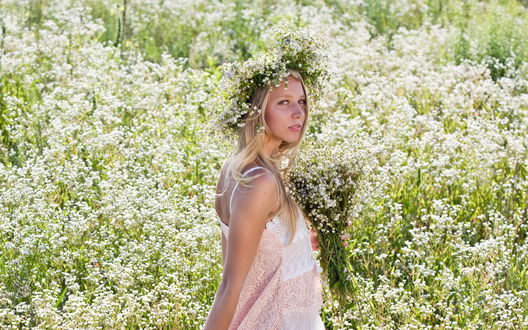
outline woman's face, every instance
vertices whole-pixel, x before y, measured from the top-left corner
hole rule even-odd
[[[287,90],[285,86],[284,80],[279,87],[275,87],[271,90],[265,113],[265,120],[271,132],[270,140],[279,144],[283,141],[290,143],[296,142],[300,139],[306,115],[306,97],[301,83],[299,79],[290,76]]]

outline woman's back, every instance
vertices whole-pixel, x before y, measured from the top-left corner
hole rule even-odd
[[[320,277],[320,268],[312,254],[307,228],[302,212],[299,212],[297,231],[292,242],[288,244],[290,237],[289,226],[282,218],[276,216],[266,223],[258,247],[254,260],[243,285],[234,315],[229,328],[238,329],[324,329],[319,313],[322,305],[322,297]],[[225,241],[229,240],[230,227],[217,215]],[[227,208],[230,216],[234,194],[239,186],[237,182],[231,190]],[[244,172],[244,176],[258,168],[267,170],[257,165]],[[225,251],[227,244],[223,244],[223,256],[228,251]]]

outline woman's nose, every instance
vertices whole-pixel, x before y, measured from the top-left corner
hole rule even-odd
[[[295,105],[294,106],[293,115],[296,116],[300,116],[304,111],[302,107],[302,105],[297,104]]]

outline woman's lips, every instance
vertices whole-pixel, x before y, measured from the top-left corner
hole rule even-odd
[[[295,131],[300,131],[301,129],[301,125],[292,125],[294,126],[290,126],[289,129]]]

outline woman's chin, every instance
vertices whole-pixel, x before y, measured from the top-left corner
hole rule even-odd
[[[295,143],[299,141],[300,137],[301,136],[296,136],[298,137],[290,137],[283,139],[283,142],[291,143]]]

